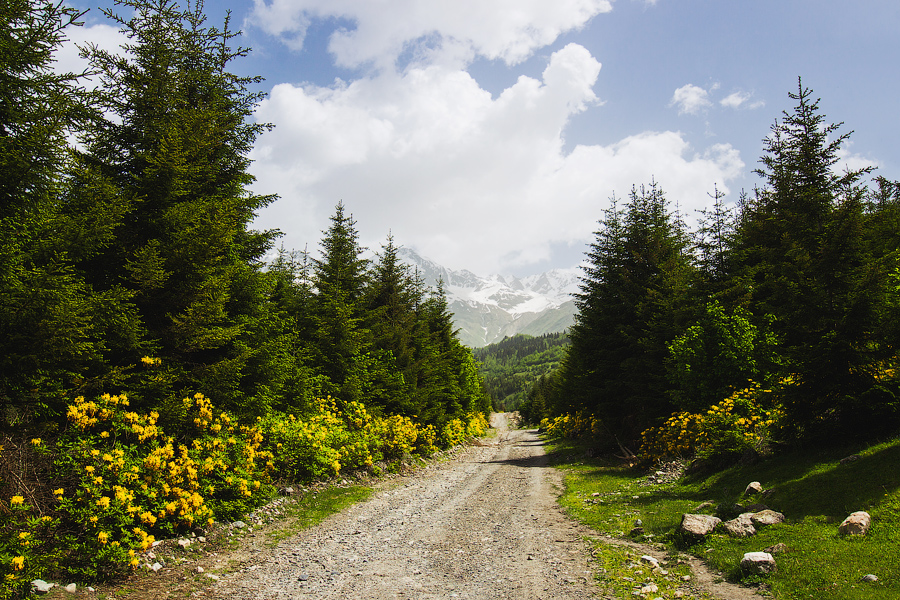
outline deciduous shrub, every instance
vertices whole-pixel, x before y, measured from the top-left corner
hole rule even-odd
[[[770,389],[765,389],[759,384],[750,381],[748,386],[735,392],[703,413],[676,412],[659,427],[649,429],[643,432],[640,454],[644,458],[655,461],[667,457],[686,457],[696,455],[704,458],[725,457],[742,454],[749,450],[763,452],[784,413],[776,402],[777,395]],[[789,385],[791,380],[785,380],[782,385]]]
[[[602,425],[601,421],[597,418],[586,413],[579,412],[574,414],[566,414],[550,419],[543,419],[540,424],[548,436],[555,438],[575,438],[589,434],[598,435],[601,433]]]
[[[3,519],[0,529],[0,600],[15,596],[33,579],[59,570],[83,581],[106,578],[139,565],[138,553],[148,549],[157,538],[170,537],[218,520],[232,520],[265,502],[273,493],[272,479],[305,481],[336,476],[343,470],[373,467],[376,461],[400,459],[411,453],[432,454],[440,444],[455,444],[485,433],[488,421],[478,412],[451,421],[439,434],[433,425],[422,428],[406,416],[372,416],[361,402],[338,403],[332,398],[316,400],[312,410],[302,418],[273,412],[250,426],[239,425],[230,414],[216,409],[210,399],[199,393],[182,401],[182,435],[177,439],[165,434],[156,412],[140,413],[130,410],[127,396],[106,394],[91,400],[79,396],[67,409],[68,426],[51,441],[35,439],[30,452],[39,452],[53,465],[52,498],[40,509],[18,495],[0,503]]]

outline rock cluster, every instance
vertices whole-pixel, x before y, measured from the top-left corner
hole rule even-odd
[[[700,514],[699,511],[713,507],[715,503],[708,501],[695,508],[696,514],[684,514],[678,532],[682,538],[690,543],[694,543],[715,532],[720,532],[735,537],[750,537],[755,535],[760,528],[782,523],[786,520],[783,514],[770,509],[762,504],[747,504],[719,505],[716,509],[717,515],[738,515],[724,521],[720,516]],[[745,573],[765,575],[776,571],[775,555],[787,551],[785,544],[779,543],[760,552],[748,552],[743,556],[740,566]],[[871,527],[871,517],[867,512],[858,511],[849,515],[839,526],[839,534],[846,536],[865,536]],[[754,481],[747,485],[743,493],[743,497],[768,497],[774,490],[764,490],[759,482]],[[876,575],[867,575],[864,581],[877,581]],[[848,462],[855,459],[849,456]]]
[[[716,532],[721,532],[733,537],[750,537],[756,535],[759,529],[784,522],[786,516],[758,503],[746,504],[719,505],[716,510],[718,514],[728,516],[737,515],[725,520],[717,516],[697,513],[683,515],[679,531],[682,538],[690,542],[696,542]],[[765,575],[775,572],[777,568],[773,554],[786,550],[783,543],[760,552],[749,552],[744,555],[740,564],[742,570],[749,574]],[[764,490],[759,482],[754,481],[747,485],[742,496],[748,498],[771,496],[772,490]],[[714,507],[714,502],[705,502],[697,507],[697,511]]]
[[[65,585],[60,585],[53,583],[49,583],[41,579],[36,579],[31,582],[31,588],[33,593],[37,595],[46,595],[55,587],[61,587],[66,592],[70,594],[75,594],[78,589],[76,584],[72,583]],[[89,592],[93,592],[94,588],[88,587],[85,589]]]

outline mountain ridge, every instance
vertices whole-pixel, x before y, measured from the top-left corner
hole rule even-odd
[[[435,287],[442,280],[450,312],[462,343],[470,347],[479,348],[519,333],[536,336],[565,331],[573,322],[577,310],[572,296],[579,290],[580,268],[556,269],[525,277],[495,274],[483,277],[466,270],[453,270],[446,268],[408,248],[398,250],[398,259],[417,269],[425,284]]]

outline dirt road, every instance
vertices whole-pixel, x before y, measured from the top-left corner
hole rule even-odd
[[[402,485],[377,493],[370,501],[356,505],[256,556],[249,567],[224,577],[204,595],[222,600],[272,600],[313,598],[392,599],[396,598],[545,599],[582,599],[592,597],[589,548],[582,538],[584,531],[564,517],[556,502],[562,475],[547,465],[541,442],[534,432],[507,429],[504,415],[495,415],[493,424],[500,434],[486,445],[469,447],[459,458],[407,479]]]

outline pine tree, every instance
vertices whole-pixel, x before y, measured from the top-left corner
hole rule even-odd
[[[588,256],[589,262],[578,299],[579,313],[570,335],[572,343],[560,374],[561,385],[554,410],[579,408],[591,412],[600,418],[616,440],[624,444],[634,443],[643,430],[671,412],[664,362],[667,346],[677,334],[685,321],[685,299],[694,275],[688,250],[687,238],[679,222],[669,210],[664,194],[657,184],[653,183],[647,188],[633,189],[625,210],[619,213],[614,204],[606,217]]]
[[[86,95],[74,73],[60,74],[51,70],[55,52],[65,39],[66,28],[77,25],[82,14],[62,3],[33,0],[8,0],[0,9],[0,216],[0,402],[6,409],[3,416],[12,422],[30,416],[58,416],[63,409],[66,393],[82,379],[85,369],[103,359],[103,308],[115,312],[116,298],[97,296],[72,267],[70,256],[79,251],[78,241],[66,237],[59,207],[64,201],[68,154],[67,135],[87,121],[90,115]]]
[[[80,200],[98,186],[123,209],[111,230],[115,240],[77,264],[98,291],[127,289],[144,327],[138,339],[111,358],[114,365],[134,364],[142,353],[162,358],[167,386],[152,391],[145,402],[175,401],[183,394],[201,391],[235,412],[257,414],[279,394],[268,386],[266,356],[276,349],[256,347],[272,316],[264,306],[268,285],[260,269],[263,255],[271,245],[274,232],[254,232],[247,228],[257,211],[274,199],[249,193],[248,152],[264,126],[248,122],[259,96],[246,88],[256,80],[231,74],[229,64],[248,50],[229,46],[235,35],[227,18],[222,29],[206,26],[201,1],[183,7],[174,0],[117,0],[116,5],[129,11],[126,18],[111,10],[104,11],[129,38],[122,55],[90,48],[91,65],[103,75],[98,104],[109,117],[85,131],[72,202],[73,212],[81,209]]]
[[[315,364],[318,372],[327,377],[329,384],[322,392],[335,394],[345,401],[354,401],[363,399],[364,383],[369,377],[364,358],[369,350],[369,333],[365,328],[365,308],[363,301],[369,277],[369,262],[362,257],[364,250],[359,243],[359,236],[352,215],[345,215],[343,203],[338,203],[329,228],[321,241],[321,258],[315,261],[313,281],[316,293],[313,305],[315,324]]]
[[[859,413],[858,396],[873,384],[871,366],[876,359],[872,336],[878,318],[871,301],[881,287],[871,270],[871,259],[863,239],[864,190],[859,181],[870,169],[835,173],[840,151],[851,133],[837,134],[841,124],[827,124],[811,91],[800,83],[791,98],[798,104],[772,127],[758,173],[766,184],[747,205],[738,230],[737,254],[757,318],[771,318],[790,372],[798,376],[800,384],[786,401],[797,434],[815,434],[813,428],[834,427]]]
[[[366,301],[368,320],[368,328],[371,332],[374,357],[378,368],[378,376],[375,385],[373,403],[389,413],[411,416],[417,413],[413,399],[413,391],[417,376],[418,365],[415,356],[414,340],[417,319],[416,306],[419,300],[409,267],[399,260],[393,238],[390,234],[374,267]]]

